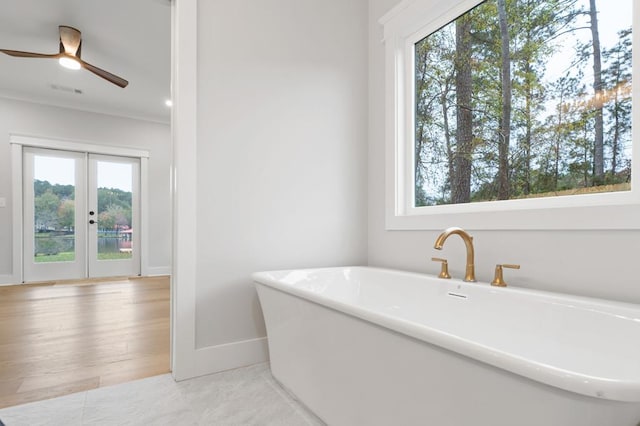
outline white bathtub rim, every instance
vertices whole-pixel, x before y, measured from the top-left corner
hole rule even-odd
[[[427,278],[442,282],[446,284],[454,285],[459,285],[463,288],[468,288],[472,289],[481,286],[487,291],[498,293],[505,292],[510,292],[523,295],[539,297],[543,297],[550,300],[555,299],[563,301],[567,298],[587,304],[595,306],[614,306],[622,308],[638,309],[639,304],[601,298],[584,296],[544,290],[539,290],[515,286],[510,284],[508,287],[496,287],[482,281],[472,282],[467,282],[460,279],[454,278],[443,280],[436,277],[437,276],[421,273],[387,268],[364,266],[341,266],[337,267],[324,267],[260,271],[252,273],[251,277],[253,281],[268,285],[274,284],[280,286],[285,290],[293,287],[281,284],[275,279],[268,276],[271,274],[278,274],[296,271],[315,271],[319,272],[326,271],[351,270],[365,270],[402,275],[418,278]]]
[[[575,393],[601,399],[625,402],[640,402],[640,380],[623,380],[592,376],[556,367],[495,349],[478,343],[422,324],[418,324],[395,317],[341,302],[285,284],[280,283],[268,275],[286,272],[293,270],[254,272],[251,277],[257,284],[264,285],[360,319],[459,354],[544,384]],[[495,291],[508,291],[562,299],[567,296],[590,304],[611,304],[623,307],[638,306],[619,302],[519,288],[496,289]],[[335,267],[306,269],[310,271],[357,269],[364,269],[397,274],[405,274],[417,277],[433,277],[429,275],[381,268],[355,266],[357,267]],[[468,283],[461,281],[455,285],[476,286],[483,283]]]

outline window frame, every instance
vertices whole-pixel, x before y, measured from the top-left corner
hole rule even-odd
[[[379,23],[384,26],[385,69],[385,225],[387,230],[436,230],[455,225],[470,229],[487,230],[605,230],[640,229],[640,185],[634,184],[640,174],[640,124],[632,126],[632,139],[631,190],[622,192],[572,195],[551,197],[415,207],[413,155],[415,102],[414,77],[414,47],[417,42],[483,2],[485,0],[460,0],[449,2],[433,0],[404,0],[380,19]],[[640,54],[633,54],[632,123],[640,123],[640,83],[636,83],[640,75]],[[633,5],[633,46],[640,46],[640,7]],[[603,218],[611,218],[610,223],[604,223]]]

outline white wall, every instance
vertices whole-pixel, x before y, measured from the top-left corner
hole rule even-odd
[[[640,250],[640,231],[473,231],[476,253],[476,275],[479,280],[491,281],[496,263],[519,263],[523,267],[519,270],[505,270],[505,279],[513,285],[562,292],[607,298],[640,303],[640,286],[637,279],[638,254]],[[370,101],[369,122],[369,201],[368,261],[370,265],[422,272],[437,273],[440,267],[429,260],[434,255],[448,258],[451,272],[454,277],[464,277],[464,245],[454,237],[448,240],[443,252],[439,252],[431,248],[439,232],[423,231],[385,231],[384,212],[384,49],[382,42],[382,29],[377,20],[396,4],[399,0],[369,0],[369,97]],[[452,216],[450,226],[456,226],[456,219]],[[546,220],[542,214],[539,221]]]
[[[260,270],[356,264],[366,264],[367,50],[367,0],[276,0],[260,1],[238,0],[211,0],[198,2],[198,25],[197,228],[196,347],[203,348],[223,345],[266,336],[263,319],[250,274]]]
[[[9,138],[9,133],[18,133],[28,135],[87,142],[91,143],[144,149],[150,151],[149,166],[149,262],[150,272],[168,273],[170,269],[170,228],[170,166],[171,162],[170,129],[168,125],[56,107],[0,98],[0,196],[7,199],[6,208],[0,208],[0,282],[13,274],[12,267],[12,205],[11,182],[11,160]]]

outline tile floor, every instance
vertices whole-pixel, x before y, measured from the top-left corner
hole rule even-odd
[[[217,425],[321,426],[325,424],[292,398],[272,377],[268,363],[251,366],[176,383],[169,374],[149,378],[8,408],[0,409],[0,420],[7,426],[131,425]]]

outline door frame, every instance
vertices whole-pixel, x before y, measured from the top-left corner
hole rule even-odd
[[[24,283],[23,228],[24,199],[23,188],[23,147],[30,147],[69,151],[136,158],[140,159],[140,218],[141,222],[140,233],[140,261],[141,275],[148,275],[149,266],[148,253],[148,167],[149,151],[145,150],[105,145],[82,141],[76,141],[13,133],[8,136],[11,147],[12,180],[13,206],[12,214],[13,218],[13,282]]]
[[[201,371],[212,371],[206,366],[194,366],[198,358],[195,338],[196,324],[195,310],[196,290],[196,215],[197,198],[193,186],[197,180],[197,171],[194,162],[197,158],[197,58],[198,0],[171,2],[171,80],[173,105],[171,117],[172,147],[171,167],[172,241],[170,336],[171,344],[170,353],[172,375],[177,381],[196,376]],[[22,282],[22,165],[22,149],[17,139],[18,146],[11,148],[12,180],[13,254],[11,283]],[[143,247],[147,242],[147,191],[147,169],[148,151],[139,151],[146,154],[141,159],[141,214],[143,218]],[[145,245],[141,265],[143,273],[148,270],[147,249]],[[26,135],[10,135],[10,139]],[[186,254],[177,254],[185,248]],[[180,172],[180,180],[176,175]]]

